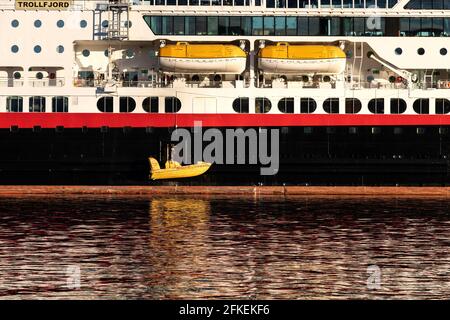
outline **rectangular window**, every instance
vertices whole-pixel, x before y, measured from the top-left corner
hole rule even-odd
[[[297,31],[297,18],[295,17],[287,17],[286,20],[286,35],[289,36],[295,36]]]
[[[340,8],[342,7],[342,3],[341,0],[332,0],[332,4],[333,8]]]
[[[68,112],[68,98],[63,96],[52,97],[52,112]]]
[[[446,37],[450,36],[450,18],[444,18],[444,32],[443,36],[448,36]]]
[[[299,8],[308,8],[309,6],[309,1],[307,0],[299,0]]]
[[[341,19],[336,17],[332,17],[334,18],[330,18],[329,25],[329,34],[333,36],[337,36],[341,35]]]
[[[298,0],[287,0],[288,8],[297,8],[298,6]]]
[[[155,35],[161,35],[161,25],[162,17],[160,16],[152,16],[151,18],[150,25],[151,29]]]
[[[269,36],[273,36],[274,34],[274,17],[266,16],[264,18],[264,35]]]
[[[413,36],[420,36],[421,34],[421,18],[410,18],[410,35]]]
[[[240,16],[234,16],[230,17],[230,30],[232,35],[242,35],[241,24],[240,20]]]
[[[354,35],[357,36],[364,36],[365,34],[365,22],[366,22],[365,18],[364,18],[356,17],[358,18],[354,18]]]
[[[252,21],[251,17],[241,17],[241,26],[243,34],[248,36],[252,35]]]
[[[410,26],[410,19],[408,18],[400,18],[400,36],[409,36],[411,35]]]
[[[185,31],[184,32],[185,25],[184,16],[175,16],[174,19],[174,34],[177,35],[184,35]]]
[[[301,36],[305,36],[309,35],[309,31],[308,18],[306,17],[298,17],[297,24],[297,35]]]
[[[12,97],[7,97],[7,104],[6,108],[8,112],[23,112],[23,98],[18,96],[10,96]]]
[[[377,7],[380,8],[386,8],[387,6],[387,0],[377,0]]]
[[[258,36],[263,35],[263,18],[261,17],[252,17],[252,31],[253,35],[257,35]]]
[[[197,16],[195,20],[195,34],[198,35],[206,35],[207,33],[207,17],[205,16]]]
[[[286,34],[286,17],[276,17],[275,20],[275,36],[285,36]]]
[[[309,28],[309,35],[312,36],[320,36],[320,19],[317,17],[313,17],[309,18],[309,24],[308,22]]]
[[[432,30],[433,24],[433,19],[435,18],[421,18],[421,36],[424,36],[428,37],[432,36],[436,36],[433,29]]]
[[[218,27],[219,35],[228,35],[230,34],[229,29],[229,17],[223,16],[221,16],[220,15],[218,24],[219,23]]]
[[[432,21],[433,26],[432,28],[435,34],[435,36],[442,36],[444,32],[444,19],[442,18],[434,18]]]
[[[218,35],[218,17],[208,17],[208,21],[207,25],[208,29],[208,35]]]
[[[195,17],[185,17],[185,34],[188,35],[195,35]]]
[[[173,35],[173,17],[171,16],[165,16],[163,17],[162,18],[162,34],[165,35]]]
[[[343,8],[352,8],[353,6],[353,0],[343,0]]]

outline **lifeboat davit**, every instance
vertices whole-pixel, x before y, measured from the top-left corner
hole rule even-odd
[[[260,50],[258,56],[259,68],[267,73],[287,74],[292,73],[307,73],[330,74],[339,74],[345,71],[346,57],[345,52],[338,47],[325,45],[290,45],[284,42],[271,45],[265,47]]]
[[[170,44],[160,48],[159,55],[160,67],[163,71],[171,73],[204,74],[218,73],[219,74],[240,74],[245,71],[246,65],[246,54],[239,46],[224,44],[191,44],[184,42],[180,42],[176,44]]]

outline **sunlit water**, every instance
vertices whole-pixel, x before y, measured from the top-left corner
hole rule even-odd
[[[47,198],[31,197],[27,198],[0,198],[0,297],[12,299],[49,298],[117,299],[134,298],[148,299],[221,298],[271,299],[380,298],[450,298],[450,221],[449,202],[444,199],[303,198],[287,199],[224,198],[220,199],[172,197],[156,198],[130,197],[85,197]]]

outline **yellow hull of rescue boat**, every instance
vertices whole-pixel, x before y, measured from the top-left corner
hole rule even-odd
[[[332,74],[339,74],[344,72],[346,63],[346,55],[344,51],[338,47],[326,45],[290,45],[284,42],[267,46],[261,49],[258,55],[258,63],[261,70],[267,73],[280,73],[284,74],[293,73],[309,73]]]
[[[203,73],[234,74],[240,74],[245,71],[246,63],[246,54],[239,46],[224,44],[191,44],[184,42],[180,42],[176,44],[170,44],[160,48],[159,56],[160,68],[164,71],[170,73],[178,73],[199,74]]]
[[[202,162],[198,162],[197,164],[182,166],[177,162],[173,161],[167,161],[164,169],[160,168],[158,163],[156,159],[150,157],[149,159],[151,171],[150,172],[150,180],[174,179],[195,177],[203,174],[211,167],[211,163]]]

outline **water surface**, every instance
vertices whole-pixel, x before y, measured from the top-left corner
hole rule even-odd
[[[11,299],[51,298],[114,299],[162,299],[235,298],[255,299],[442,298],[450,298],[450,223],[449,202],[445,199],[313,198],[233,198],[139,197],[74,197],[42,197],[0,198],[0,297]]]

